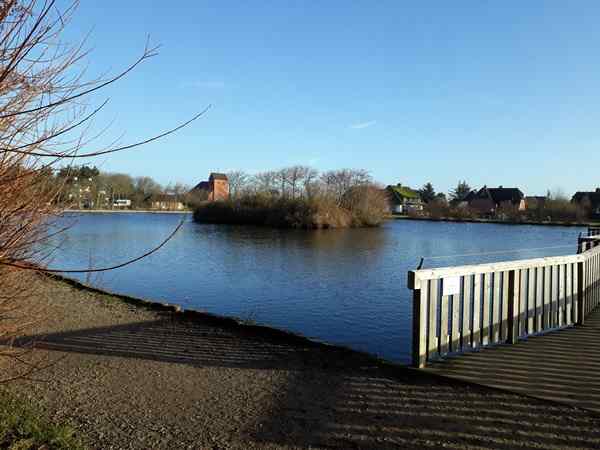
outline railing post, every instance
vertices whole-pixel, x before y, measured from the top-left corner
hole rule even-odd
[[[516,343],[518,339],[518,321],[515,321],[515,315],[518,311],[518,296],[515,291],[515,270],[510,270],[508,273],[508,287],[507,300],[508,304],[507,333],[507,343],[512,344]]]
[[[417,368],[421,368],[425,367],[427,358],[426,341],[426,322],[423,320],[426,316],[427,305],[423,305],[421,295],[421,289],[413,289],[413,317],[412,348],[412,356],[413,366]]]
[[[577,325],[583,325],[585,321],[586,310],[585,307],[586,290],[586,286],[584,278],[584,262],[582,261],[577,263],[577,284],[578,282],[577,290],[578,294],[577,303]]]
[[[417,276],[416,271],[409,271],[408,276],[408,286],[413,292],[413,309],[412,332],[412,365],[417,368],[421,368],[425,367],[427,360],[427,314],[428,306],[427,302],[428,298],[427,281],[424,286],[426,290],[422,291],[423,286],[417,281]]]

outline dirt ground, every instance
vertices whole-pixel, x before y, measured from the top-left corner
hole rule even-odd
[[[71,422],[91,449],[346,449],[453,448],[549,449],[600,448],[600,419],[585,411],[490,389],[446,381],[403,368],[383,365],[360,353],[266,336],[252,330],[198,318],[191,320],[174,313],[154,311],[130,305],[113,296],[81,290],[59,281],[39,278],[44,293],[36,302],[47,307],[45,321],[33,332],[39,345],[38,356],[47,356],[54,363],[32,380],[22,380],[11,385],[10,390],[37,403],[53,419]],[[8,375],[12,368],[4,367]]]

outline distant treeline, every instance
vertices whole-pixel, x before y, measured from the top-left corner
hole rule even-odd
[[[192,202],[187,198],[190,187],[181,183],[174,183],[164,186],[147,176],[133,177],[127,174],[119,173],[102,172],[95,166],[82,165],[62,168],[54,173],[49,172],[48,176],[51,184],[62,187],[56,202],[66,206],[82,209],[110,209],[115,201],[125,199],[131,201],[131,206],[135,208],[146,208],[150,207],[153,196],[169,194],[183,203]]]

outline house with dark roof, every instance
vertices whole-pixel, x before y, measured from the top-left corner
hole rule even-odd
[[[471,196],[468,203],[469,207],[483,214],[496,214],[499,210],[506,209],[515,209],[518,211],[522,211],[526,209],[525,197],[522,191],[517,188],[504,188],[502,185],[497,188],[489,188],[485,186]]]
[[[465,208],[469,206],[471,201],[476,197],[478,191],[476,190],[471,190],[468,194],[463,197],[459,199],[455,199],[451,201],[451,205],[460,208]]]
[[[227,200],[229,197],[229,182],[226,174],[220,173],[211,173],[208,181],[203,181],[197,184],[190,192],[190,194],[204,198],[209,201]]]
[[[386,191],[391,212],[401,214],[417,211],[423,211],[423,202],[418,191],[402,185],[398,184],[394,186],[391,185],[386,187]]]
[[[587,192],[585,191],[580,191],[576,192],[572,198],[571,202],[579,205],[589,209],[590,213],[590,218],[594,220],[600,220],[600,188],[598,188],[594,191]]]

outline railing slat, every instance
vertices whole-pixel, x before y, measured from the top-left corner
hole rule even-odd
[[[452,313],[451,317],[452,321],[451,328],[451,351],[455,352],[460,350],[460,341],[461,343],[460,329],[461,295],[460,293],[452,295]]]
[[[501,316],[500,339],[502,341],[508,341],[508,313],[509,291],[509,277],[510,271],[505,271],[502,278],[503,280],[502,298],[501,301],[502,303],[501,308]]]
[[[515,343],[518,338],[518,322],[519,306],[518,304],[520,295],[519,290],[519,285],[520,271],[516,270],[509,271],[509,276],[507,298],[507,343]]]
[[[528,291],[527,287],[528,273],[529,269],[522,269],[520,272],[520,285],[519,292],[520,290],[519,309],[519,321],[518,319],[519,334],[518,332],[519,337],[525,336],[526,332],[527,320],[527,299]]]
[[[584,299],[585,297],[584,306],[584,317],[588,315],[589,310],[590,294],[590,284],[589,286],[590,280],[590,268],[591,264],[587,263],[589,264],[585,264],[584,269],[584,284],[585,292]]]
[[[448,317],[449,313],[449,309],[451,296],[442,296],[440,306],[440,337],[439,335],[440,342],[440,355],[444,355],[448,353],[449,349]]]
[[[481,345],[481,278],[480,274],[474,275],[473,294],[473,314],[472,337],[472,347],[475,348]]]
[[[542,324],[543,320],[543,304],[544,300],[543,295],[543,287],[544,289],[543,280],[543,267],[539,267],[535,269],[536,271],[536,282],[535,305],[536,309],[535,322],[535,331],[540,332],[544,329]]]
[[[534,324],[535,320],[536,312],[535,285],[536,287],[535,276],[535,268],[529,268],[528,271],[528,284],[527,305],[526,309],[527,313],[527,325],[526,334],[530,334],[535,332]]]
[[[432,280],[429,284],[429,336],[428,355],[430,359],[438,356],[439,352],[437,335],[438,313],[438,290],[439,280]]]
[[[462,325],[461,342],[463,351],[471,347],[472,323],[471,319],[473,298],[472,297],[472,290],[473,276],[468,275],[463,277],[463,314]]]
[[[565,309],[566,315],[566,324],[569,325],[573,324],[572,308],[573,294],[573,278],[572,274],[573,270],[573,264],[570,263],[566,265],[566,310]]]
[[[544,266],[543,269],[544,286],[543,293],[543,316],[542,325],[543,329],[549,329],[551,326],[551,266]]]
[[[484,288],[483,295],[482,322],[482,345],[489,345],[490,327],[490,304],[491,300],[490,295],[491,290],[492,274],[486,273],[484,276],[484,280],[483,284]]]
[[[589,284],[588,284],[590,292],[589,297],[590,301],[588,303],[588,315],[596,306],[596,279],[593,275],[597,267],[596,264],[596,258],[592,258],[591,262],[589,266]]]
[[[502,272],[497,272],[493,274],[494,279],[493,280],[494,289],[493,287],[493,298],[491,307],[492,323],[492,338],[491,336],[492,343],[497,343],[501,341],[500,334],[501,312],[501,285],[502,281],[501,276]]]
[[[591,306],[590,312],[597,308],[600,295],[600,286],[598,283],[598,276],[596,275],[600,269],[599,264],[599,260],[600,258],[596,255],[593,259],[591,279],[592,284],[593,288],[593,294],[594,302]]]
[[[557,324],[559,327],[564,325],[565,295],[566,290],[565,289],[565,267],[562,263],[559,267],[559,292],[558,315],[558,322]]]
[[[597,259],[593,257],[591,263],[589,267],[589,278],[590,300],[588,306],[588,315],[597,305],[597,301],[596,297],[597,291],[596,287],[597,285],[596,276],[595,278],[594,273],[597,269]]]
[[[598,284],[598,270],[600,270],[600,259],[597,255],[594,259],[594,263],[592,277],[592,281],[594,288],[594,302],[593,309],[597,308],[600,301],[600,284]]]
[[[550,328],[558,327],[558,301],[559,297],[558,276],[558,266],[553,265],[551,269],[551,319]]]
[[[586,272],[585,280],[586,278],[586,295],[585,310],[585,314],[588,315],[591,308],[592,299],[591,284],[592,277],[591,276],[592,264],[590,260],[590,264],[586,264],[585,272]]]
[[[594,272],[597,268],[596,263],[596,258],[592,258],[592,260],[589,269],[589,278],[590,300],[588,306],[588,315],[596,306],[596,277],[594,277]]]

